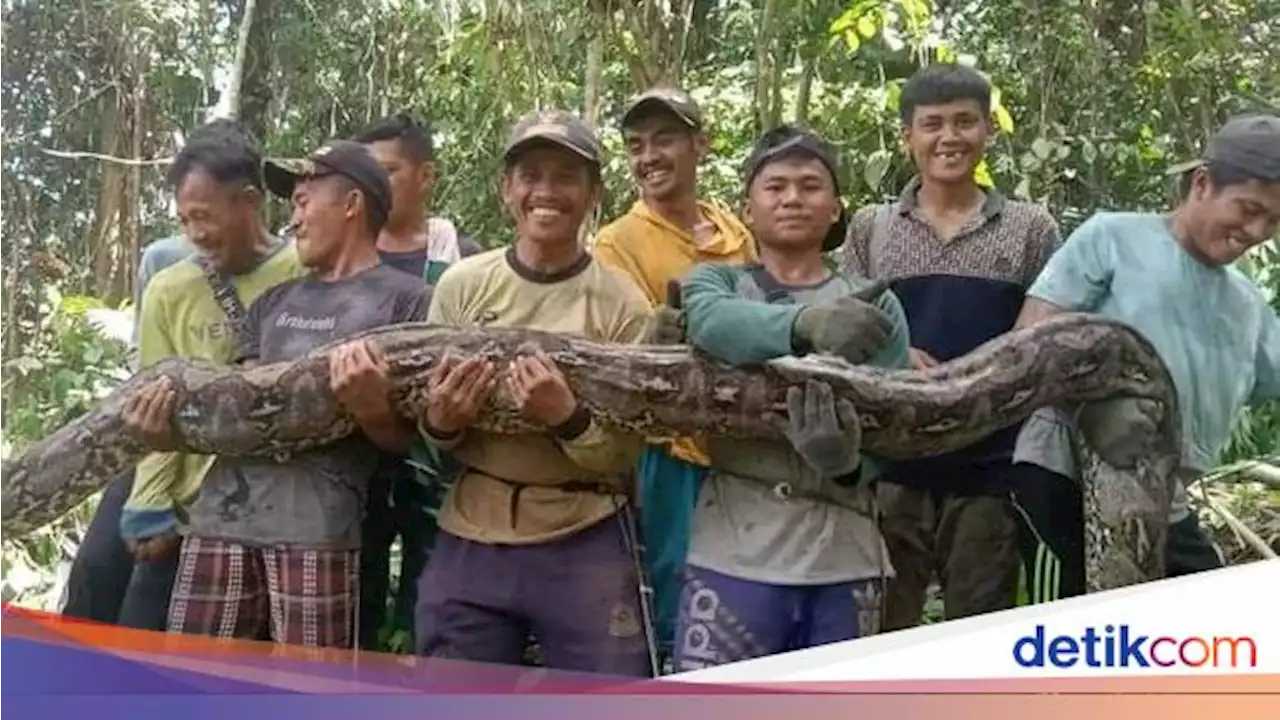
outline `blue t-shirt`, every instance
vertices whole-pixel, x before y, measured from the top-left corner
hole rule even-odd
[[[1280,396],[1280,321],[1260,289],[1234,266],[1206,266],[1187,253],[1172,234],[1167,215],[1103,211],[1082,224],[1051,259],[1027,294],[1069,311],[1097,313],[1130,324],[1152,343],[1168,368],[1177,390],[1185,441],[1184,467],[1203,472],[1215,465],[1240,411],[1254,401]],[[1065,442],[1065,428],[1049,429],[1055,421],[1047,410],[1032,417],[1024,428],[1016,457],[1058,470],[1060,448],[1047,447],[1049,436]]]

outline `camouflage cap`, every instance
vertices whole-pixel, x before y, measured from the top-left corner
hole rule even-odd
[[[534,111],[519,119],[513,126],[502,155],[504,164],[509,164],[520,151],[537,144],[552,144],[571,151],[596,166],[600,166],[602,162],[602,152],[600,142],[591,127],[579,117],[566,111]]]
[[[687,92],[679,88],[663,87],[655,87],[643,92],[629,100],[623,113],[621,123],[623,127],[627,127],[642,109],[659,107],[673,114],[686,125],[694,129],[701,129],[703,125],[703,117],[697,104]]]
[[[1201,157],[1176,165],[1169,170],[1167,174],[1181,174],[1205,165],[1223,165],[1232,167],[1267,183],[1280,181],[1280,117],[1266,114],[1250,114],[1232,117],[1210,138]]]
[[[291,198],[296,184],[303,179],[321,177],[332,174],[340,174],[348,178],[364,191],[368,199],[371,212],[385,222],[392,208],[392,193],[389,178],[385,170],[362,144],[348,140],[331,140],[305,158],[275,158],[264,161],[264,176],[268,190],[285,199]]]

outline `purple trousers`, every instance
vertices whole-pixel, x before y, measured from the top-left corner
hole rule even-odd
[[[880,592],[878,579],[822,585],[777,585],[740,579],[686,564],[675,641],[674,664],[677,673],[853,639],[875,632]]]
[[[614,515],[571,537],[540,545],[492,545],[469,541],[440,530],[434,550],[421,576],[416,614],[417,654],[426,656],[511,665],[520,665],[529,633],[536,637],[542,662],[548,668],[644,678],[651,675],[648,649],[639,600],[639,585],[620,516]]]

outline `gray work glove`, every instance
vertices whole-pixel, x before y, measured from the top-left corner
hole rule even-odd
[[[1160,413],[1159,404],[1151,399],[1128,397],[1117,397],[1086,404],[1080,408],[1077,418],[1077,426],[1084,438],[1102,460],[1120,469],[1132,469],[1140,457],[1149,453],[1157,436]]]
[[[785,434],[797,453],[824,478],[837,478],[851,473],[859,465],[861,436],[860,423],[855,408],[846,400],[836,401],[831,387],[823,382],[808,379],[803,390],[797,386],[789,388],[787,397],[789,426]]]
[[[649,332],[646,338],[646,343],[656,345],[679,345],[685,343],[685,324],[679,282],[672,281],[667,284],[667,304],[657,308],[651,322]]]
[[[888,286],[882,280],[852,295],[807,306],[798,313],[793,326],[793,335],[818,352],[836,355],[853,364],[865,363],[885,346],[893,329],[892,321],[874,302]]]

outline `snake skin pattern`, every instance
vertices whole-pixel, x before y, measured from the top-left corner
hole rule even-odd
[[[685,346],[634,346],[597,343],[574,337],[514,329],[462,329],[414,323],[388,327],[356,335],[377,344],[390,365],[398,410],[416,418],[425,404],[428,376],[446,351],[483,355],[501,365],[528,346],[539,346],[556,361],[580,401],[604,423],[648,436],[710,434],[742,438],[779,438],[786,421],[786,390],[811,378],[822,380],[857,407],[863,426],[863,451],[889,460],[934,455],[963,447],[1002,427],[1020,422],[1041,406],[1066,406],[1117,396],[1147,398],[1160,403],[1159,432],[1135,467],[1113,467],[1076,437],[1086,513],[1087,578],[1090,592],[1163,578],[1168,511],[1181,451],[1181,428],[1173,385],[1157,353],[1136,331],[1116,321],[1084,314],[1064,314],[989,342],[965,356],[925,371],[884,369],[853,365],[829,356],[786,357],[752,367],[733,367]],[[0,524],[6,536],[21,535],[58,518],[150,451],[126,431],[120,416],[128,398],[153,377],[166,374],[180,386],[173,424],[184,450],[200,453],[284,458],[349,435],[356,427],[329,389],[326,354],[333,344],[293,362],[238,369],[187,359],[169,359],[146,369],[115,390],[95,408],[4,464]],[[522,418],[503,389],[492,395],[477,425],[500,434],[543,429]]]

